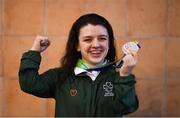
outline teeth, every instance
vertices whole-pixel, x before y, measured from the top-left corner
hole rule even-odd
[[[90,53],[93,54],[102,54],[100,53]]]
[[[100,52],[90,52],[93,54],[100,54]]]
[[[101,51],[99,50],[97,51],[91,51],[91,53],[101,53]]]

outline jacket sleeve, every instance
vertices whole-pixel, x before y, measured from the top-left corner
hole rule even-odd
[[[137,110],[139,105],[138,99],[136,93],[135,89],[135,85],[136,81],[135,82],[135,77],[134,75],[130,75],[125,77],[118,76],[120,75],[118,74],[117,73],[114,81],[114,86],[115,96],[114,98],[116,102],[115,103],[115,110],[116,108],[117,112],[121,112],[123,116],[124,115],[125,115],[133,112]]]
[[[41,57],[39,52],[33,51],[28,51],[23,54],[20,65],[19,74],[19,82],[21,89],[21,90],[25,92],[39,97],[48,98],[54,98],[55,96],[55,84],[54,80],[55,76],[55,70],[53,69],[47,71],[42,74],[40,74],[38,73],[39,67],[41,61]]]

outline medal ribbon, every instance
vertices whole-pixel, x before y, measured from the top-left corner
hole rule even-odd
[[[88,71],[102,71],[108,69],[109,67],[120,68],[122,67],[123,63],[124,63],[122,59],[123,59],[123,58],[126,54],[128,50],[132,50],[138,52],[138,51],[141,47],[137,41],[133,41],[135,42],[129,42],[123,45],[123,49],[122,49],[124,53],[124,54],[121,58],[116,60],[112,62],[107,63],[103,65],[99,65],[93,68],[88,68],[87,64],[81,59],[79,59],[76,65],[78,67],[83,68],[81,69],[86,69]]]

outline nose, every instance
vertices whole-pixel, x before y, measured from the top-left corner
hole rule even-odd
[[[96,37],[92,42],[92,47],[99,47],[100,45],[100,43]]]

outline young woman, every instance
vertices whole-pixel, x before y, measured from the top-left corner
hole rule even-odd
[[[61,67],[54,68],[47,71],[42,74],[39,74],[38,71],[41,60],[41,52],[45,51],[50,44],[50,42],[47,37],[41,36],[37,36],[35,40],[31,49],[23,54],[21,61],[19,73],[19,80],[21,89],[25,92],[39,97],[48,98],[54,98],[56,102],[55,109],[55,116],[121,116],[135,111],[138,107],[138,101],[135,90],[135,81],[134,77],[131,73],[137,62],[137,53],[130,50],[123,59],[124,62],[122,68],[117,70],[112,65],[105,69],[95,70],[91,69],[101,65],[105,65],[111,62],[115,61],[115,56],[114,37],[112,28],[108,21],[103,17],[99,15],[95,14],[86,14],[77,19],[73,25],[70,31],[66,48],[65,54],[61,60]]]

